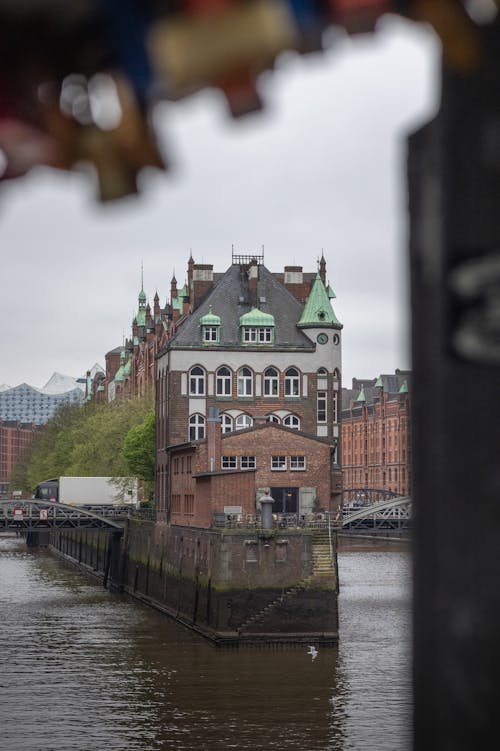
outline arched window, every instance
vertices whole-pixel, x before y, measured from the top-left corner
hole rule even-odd
[[[296,368],[292,367],[287,369],[285,373],[285,396],[299,396],[300,392],[300,384],[299,373]]]
[[[231,396],[232,393],[231,372],[226,366],[222,366],[217,370],[216,375],[216,396]]]
[[[253,423],[251,416],[246,414],[240,414],[236,419],[236,430],[240,430],[251,427]]]
[[[275,423],[280,424],[280,419],[277,415],[273,414],[269,414],[266,418],[266,422]]]
[[[327,376],[327,369],[323,367],[322,367],[318,369],[317,374],[318,376],[322,377]]]
[[[189,417],[189,440],[194,441],[203,439],[205,435],[205,417],[202,415],[197,413]]]
[[[237,388],[238,396],[243,397],[247,397],[252,396],[253,392],[253,380],[252,371],[247,367],[242,367],[238,372],[238,377]]]
[[[279,394],[279,378],[278,371],[274,367],[270,367],[265,370],[264,375],[264,396],[269,397],[277,397]]]
[[[228,433],[232,431],[233,429],[233,421],[232,417],[228,414],[223,413],[221,416],[221,432],[224,433]]]
[[[190,370],[189,385],[189,391],[191,395],[205,395],[205,371],[199,366],[195,366]]]
[[[295,415],[291,414],[291,415],[286,416],[283,421],[283,423],[285,426],[293,429],[300,430],[300,419]]]

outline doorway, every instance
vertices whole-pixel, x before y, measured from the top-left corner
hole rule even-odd
[[[270,493],[274,501],[272,508],[273,513],[298,513],[298,502],[299,488],[295,487],[270,487]]]

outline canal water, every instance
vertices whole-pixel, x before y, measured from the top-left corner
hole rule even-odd
[[[219,649],[158,613],[123,596],[112,595],[83,574],[52,557],[47,551],[29,551],[21,538],[0,536],[0,750],[5,751],[220,751],[227,749],[315,751],[405,751],[411,747],[410,610],[410,563],[408,551],[398,545],[364,542],[343,543],[339,557],[341,590],[340,603],[340,642],[338,648],[320,648],[314,661],[305,648]]]

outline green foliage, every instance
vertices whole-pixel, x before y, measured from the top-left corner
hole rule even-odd
[[[153,399],[151,393],[145,397],[100,404],[88,403],[83,406],[65,406],[36,434],[29,453],[14,470],[12,478],[18,488],[32,492],[38,482],[54,477],[65,476],[120,476],[132,474],[146,480],[154,479],[154,420]],[[134,430],[142,427],[144,440],[149,435],[147,449],[143,450],[142,462],[131,463],[124,446],[128,434],[132,430],[132,438],[128,439],[127,445],[134,446]],[[140,430],[135,443],[141,440]]]
[[[121,453],[128,470],[128,474],[136,476],[144,480],[154,481],[155,455],[155,415],[153,409],[141,423],[131,428],[126,435],[122,445]]]

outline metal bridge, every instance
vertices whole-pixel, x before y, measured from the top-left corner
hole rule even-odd
[[[400,529],[411,525],[412,513],[412,501],[410,495],[390,498],[372,503],[360,505],[356,507],[350,506],[344,507],[339,522],[339,527],[351,529]]]
[[[101,530],[110,532],[116,535],[123,535],[123,526],[109,518],[78,507],[54,502],[31,499],[27,500],[22,500],[0,500],[0,530],[9,530],[29,532],[73,530]]]

